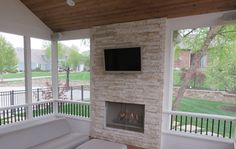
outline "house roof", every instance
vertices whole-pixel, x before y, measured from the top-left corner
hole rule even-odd
[[[45,56],[44,50],[34,49],[32,49],[31,52],[31,57],[32,63],[43,64],[47,64],[48,62]],[[24,63],[24,52],[23,48],[16,48],[16,52],[19,63]]]
[[[74,30],[88,28],[95,26],[118,23],[139,20],[164,17],[170,18],[186,16],[194,15],[213,12],[232,10],[236,9],[236,0],[75,0],[77,4],[73,7],[69,7],[66,3],[66,0],[20,0],[37,16],[49,27],[55,32],[58,32]]]

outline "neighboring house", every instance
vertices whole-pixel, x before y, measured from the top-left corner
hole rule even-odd
[[[45,54],[44,50],[36,49],[32,49],[31,52],[31,66],[32,70],[39,69],[45,71],[50,71],[51,69],[51,64],[50,59],[47,58]],[[16,48],[16,52],[18,61],[18,71],[22,71],[26,70],[24,68],[24,52],[23,48]]]
[[[190,52],[192,51],[190,50],[183,50],[185,51],[181,51],[178,58],[175,60],[174,64],[174,68],[178,70],[182,69],[186,69],[190,68],[190,64],[191,65],[194,54]],[[200,68],[200,70],[204,70],[205,67],[206,69],[208,62],[207,55],[206,55],[202,57],[199,64],[198,68]]]
[[[181,51],[178,58],[176,60],[175,58],[174,67],[176,69],[188,69],[190,67],[191,61],[191,51],[189,50],[185,50],[187,51]]]

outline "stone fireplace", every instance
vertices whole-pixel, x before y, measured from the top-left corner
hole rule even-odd
[[[106,102],[106,127],[109,127],[114,128],[127,130],[139,132],[144,132],[144,114],[145,116],[144,109],[144,105],[138,104],[121,103],[115,102]]]
[[[162,110],[164,76],[165,40],[165,23],[166,23],[165,19],[153,19],[147,20],[107,25],[94,27],[91,30],[91,112],[91,137],[96,138],[103,139],[129,145],[136,146],[148,149],[160,149],[161,144]],[[129,47],[141,47],[141,51],[142,71],[137,73],[110,73],[104,71],[104,49],[119,48],[127,48]]]

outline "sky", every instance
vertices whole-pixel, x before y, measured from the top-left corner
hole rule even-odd
[[[0,36],[1,34],[6,40],[12,44],[14,48],[19,48],[17,47],[23,48],[23,36],[12,34],[0,32]],[[87,44],[85,44],[81,41],[83,40],[68,40],[66,41],[59,41],[62,43],[68,46],[72,46],[72,45],[77,47],[79,52],[80,52],[80,53],[85,51],[90,50],[90,46],[88,41]],[[42,49],[45,42],[49,42],[50,41],[35,38],[31,38],[31,48],[34,49]]]

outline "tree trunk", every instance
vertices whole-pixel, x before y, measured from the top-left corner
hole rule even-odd
[[[190,81],[193,75],[196,71],[199,63],[201,59],[201,57],[205,56],[209,47],[210,44],[217,34],[221,28],[221,26],[212,26],[210,28],[204,43],[202,47],[194,54],[192,62],[189,69],[187,70],[183,79],[182,85],[181,86],[178,91],[175,99],[173,103],[172,110],[175,111],[179,109],[179,107],[181,99],[183,96],[187,87],[188,87]]]
[[[71,67],[67,67],[66,70],[66,90],[69,90],[70,86],[69,82],[70,68]]]

